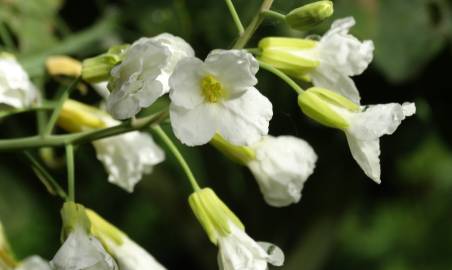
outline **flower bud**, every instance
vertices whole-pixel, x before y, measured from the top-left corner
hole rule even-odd
[[[46,68],[49,74],[53,76],[57,76],[62,75],[76,77],[80,76],[82,68],[81,63],[77,60],[67,56],[61,55],[57,56],[51,56],[47,58],[46,63]]]
[[[114,66],[118,64],[122,61],[122,57],[125,51],[130,45],[126,44],[115,46],[110,48],[107,53],[102,54],[92,58],[85,59],[82,63],[82,72],[81,70],[83,80],[92,83],[96,83],[109,80],[110,73]]]
[[[73,231],[77,228],[80,227],[87,232],[89,232],[91,225],[90,221],[86,213],[86,209],[83,205],[72,202],[65,202],[62,208],[61,213],[62,218],[63,222],[63,229],[62,234],[63,240]]]
[[[196,217],[203,227],[212,243],[217,244],[219,236],[226,236],[231,233],[230,222],[242,230],[244,230],[244,226],[238,218],[217,196],[213,190],[209,188],[204,188],[204,189],[196,191],[189,196],[189,203]]]
[[[356,104],[341,95],[329,90],[323,88],[313,87],[301,93],[298,97],[298,103],[301,109],[307,116],[326,126],[344,130],[349,126],[349,122],[347,119],[347,115],[351,112],[356,112],[360,111],[360,107]]]
[[[94,129],[102,128],[106,127],[105,121],[102,120],[102,116],[109,116],[104,112],[94,107],[89,106],[74,100],[70,99],[64,102],[64,103],[58,119],[58,125],[67,131],[72,132],[79,132]]]
[[[226,156],[232,160],[242,165],[247,165],[251,161],[255,159],[255,152],[250,147],[234,145],[225,140],[221,135],[215,133],[215,135],[210,142],[211,144]]]
[[[288,25],[292,28],[297,30],[304,31],[308,30],[316,26],[328,18],[333,14],[333,2],[329,1],[318,1],[313,3],[307,4],[293,10],[286,15],[286,21]]]

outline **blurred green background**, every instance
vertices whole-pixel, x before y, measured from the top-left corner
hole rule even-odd
[[[291,134],[304,138],[314,147],[319,157],[316,171],[306,184],[300,204],[280,209],[270,207],[265,204],[250,171],[232,163],[209,146],[190,148],[180,146],[201,181],[215,190],[246,224],[248,233],[256,239],[276,243],[285,251],[287,258],[284,270],[357,269],[406,270],[452,269],[452,100],[451,96],[452,2],[445,0],[336,0],[334,17],[354,16],[358,22],[352,33],[363,39],[373,39],[376,45],[375,59],[369,69],[355,80],[365,104],[414,101],[419,109],[416,116],[404,121],[395,134],[382,138],[382,185],[377,185],[367,178],[351,157],[343,133],[317,125],[301,114],[296,102],[296,96],[284,83],[264,71],[259,72],[259,89],[273,102],[274,112],[270,133],[274,135]],[[0,0],[0,20],[4,29],[13,35],[18,57],[37,84],[45,87],[48,97],[55,93],[58,84],[44,73],[43,64],[46,57],[53,54],[67,54],[80,59],[100,53],[111,45],[165,32],[183,36],[194,48],[201,59],[213,48],[228,48],[235,39],[235,28],[223,1],[187,0],[84,1],[68,0]],[[144,178],[132,195],[106,182],[107,176],[89,144],[79,147],[76,156],[77,200],[95,210],[121,228],[170,269],[216,269],[216,248],[210,243],[188,207],[187,199],[190,189],[181,171],[171,156],[150,175]],[[21,153],[0,153],[0,216],[19,259],[35,253],[51,260],[59,245],[61,199],[48,195]],[[3,138],[33,134],[37,128],[33,113],[16,115],[0,121],[0,134]],[[283,25],[266,21],[248,46],[254,47],[260,38],[271,35],[288,35],[299,36],[310,34],[291,31]],[[235,0],[237,7],[244,22],[249,22],[259,4],[259,0]],[[274,9],[285,13],[309,1],[275,0]],[[99,99],[93,91],[73,95],[79,100],[98,103]],[[64,168],[51,170],[64,186]],[[332,19],[313,30],[313,34],[325,32]]]

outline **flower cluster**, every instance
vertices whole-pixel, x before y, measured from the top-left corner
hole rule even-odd
[[[145,129],[149,128],[156,133],[181,164],[194,190],[188,199],[191,208],[213,244],[219,247],[218,263],[221,270],[266,270],[269,264],[280,266],[284,263],[284,253],[274,244],[256,242],[246,233],[243,223],[210,188],[201,188],[177,148],[159,125],[169,116],[170,126],[176,138],[186,146],[199,146],[209,143],[226,156],[249,169],[255,178],[265,201],[271,206],[282,207],[298,203],[305,183],[314,172],[318,158],[312,146],[303,139],[288,135],[269,136],[269,127],[273,114],[272,102],[259,91],[256,75],[261,67],[281,77],[297,92],[299,106],[304,114],[323,125],[342,130],[345,134],[353,157],[368,177],[381,183],[380,152],[380,137],[394,132],[405,118],[414,114],[416,110],[414,103],[396,104],[361,105],[361,96],[351,77],[363,73],[373,59],[374,46],[372,41],[360,41],[348,32],[356,22],[350,17],[334,21],[330,29],[320,39],[279,37],[266,37],[259,42],[258,49],[248,50],[241,48],[212,50],[204,60],[197,58],[193,49],[184,39],[168,33],[141,38],[131,44],[112,47],[108,52],[80,63],[72,59],[55,57],[48,61],[49,74],[81,77],[97,91],[103,99],[101,106],[91,106],[72,99],[62,99],[55,110],[58,126],[72,134],[66,137],[65,145],[90,137],[98,158],[105,168],[110,182],[132,193],[136,184],[158,164],[165,160],[165,154]],[[17,263],[9,250],[0,226],[0,266],[18,270],[90,270],[122,270],[165,269],[147,252],[121,231],[94,212],[74,202],[74,197],[68,198],[62,209],[64,243],[49,263],[36,255]],[[0,59],[0,105],[20,109],[36,105],[38,93],[25,72],[13,57],[1,54]],[[332,2],[320,1],[295,10],[283,17],[290,26],[300,29],[316,25],[332,14]],[[154,114],[145,111],[166,94],[169,101],[168,107]],[[303,80],[313,85],[310,89],[304,90],[292,79]]]

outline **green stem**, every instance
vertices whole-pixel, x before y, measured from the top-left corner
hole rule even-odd
[[[14,51],[15,49],[15,47],[13,39],[10,33],[6,27],[6,25],[4,22],[0,21],[0,37],[6,47],[9,51]]]
[[[1,112],[0,113],[0,119],[11,116],[17,114],[35,111],[39,112],[37,113],[41,112],[41,113],[48,110],[52,110],[53,108],[54,107],[50,104],[43,104],[42,106],[24,109],[17,109]]]
[[[172,153],[175,157],[184,171],[194,191],[198,191],[201,189],[200,188],[189,166],[180,152],[172,141],[164,131],[159,125],[157,125],[152,127],[153,131],[158,135],[167,146]]]
[[[266,17],[273,18],[276,20],[281,21],[285,21],[286,16],[285,15],[275,11],[271,10],[265,10],[261,12],[263,13],[262,14],[266,16]]]
[[[132,123],[131,121],[124,122],[116,126],[91,131],[81,132],[73,134],[55,135],[50,135],[45,137],[39,136],[34,136],[22,138],[8,139],[0,140],[0,151],[23,150],[34,148],[63,146],[69,144],[76,145],[85,143],[104,138],[142,129],[152,124],[162,122],[167,116],[167,112],[165,111],[160,113],[138,119]]]
[[[268,64],[264,63],[260,61],[259,63],[260,67],[274,74],[284,81],[298,94],[300,94],[304,92],[304,90],[293,80],[287,75],[283,72],[279,70]]]
[[[25,157],[29,160],[31,164],[33,169],[38,176],[40,180],[44,185],[49,192],[49,193],[53,195],[57,195],[62,198],[62,199],[67,200],[67,195],[64,190],[58,183],[45,168],[30,152],[26,151],[24,153]]]
[[[65,148],[66,154],[67,172],[68,200],[69,201],[75,202],[75,173],[74,166],[75,168],[74,157],[74,149],[72,144],[68,144]]]
[[[65,88],[60,95],[57,103],[49,120],[43,134],[45,136],[47,136],[51,134],[58,118],[64,103],[68,98],[73,89],[74,89],[81,79],[81,77],[77,77],[69,86],[69,87]]]
[[[245,32],[244,27],[236,10],[232,1],[233,0],[225,0],[226,4],[227,5],[232,17],[235,24],[237,28],[239,35],[241,35]]]
[[[261,7],[260,7],[258,12],[254,17],[243,33],[235,43],[233,47],[235,49],[240,49],[244,48],[255,32],[262,22],[264,17],[263,12],[270,10],[272,3],[273,5],[273,0],[263,0]]]

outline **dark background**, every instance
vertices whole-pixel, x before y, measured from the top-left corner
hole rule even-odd
[[[336,0],[334,17],[354,16],[358,22],[352,33],[363,39],[373,39],[376,45],[375,60],[367,71],[355,79],[364,104],[415,101],[418,109],[416,116],[404,121],[394,135],[383,137],[381,141],[382,184],[378,185],[366,177],[350,155],[345,138],[341,132],[317,125],[305,117],[297,106],[296,97],[289,87],[265,71],[259,72],[259,88],[273,103],[274,113],[269,132],[274,135],[292,134],[305,139],[313,146],[319,157],[317,168],[306,184],[300,204],[284,208],[273,208],[266,205],[250,172],[226,159],[208,145],[194,148],[180,146],[201,183],[211,186],[242,220],[253,238],[275,243],[285,251],[287,260],[283,270],[343,269],[422,270],[450,269],[452,264],[452,143],[450,81],[451,77],[452,3],[446,0]],[[229,48],[237,35],[224,1],[187,0],[83,1],[69,0],[0,0],[0,19],[14,36],[17,47],[16,54],[37,84],[51,97],[57,91],[57,81],[46,76],[42,62],[50,54],[67,54],[80,59],[104,52],[109,46],[168,31],[185,38],[194,48],[198,57],[203,58],[213,48]],[[77,200],[98,212],[123,230],[149,251],[169,269],[216,269],[216,247],[210,243],[188,207],[187,198],[191,189],[174,159],[168,153],[166,162],[156,167],[154,173],[143,178],[133,194],[128,194],[107,182],[107,176],[89,144],[79,147],[76,154]],[[4,224],[14,250],[20,259],[36,253],[50,260],[59,246],[61,200],[48,194],[21,153],[0,153],[0,218]],[[34,114],[28,113],[0,119],[0,134],[3,138],[33,134],[36,129]],[[303,36],[310,33],[293,32],[284,25],[266,21],[248,46],[253,48],[261,37],[273,35]],[[258,0],[236,0],[236,5],[244,23],[248,23],[260,4]],[[309,1],[275,0],[274,9],[284,13]],[[74,97],[87,102],[98,102],[99,98],[91,91],[76,93]],[[51,170],[64,186],[64,166]],[[313,30],[312,34],[325,32],[332,19]],[[57,160],[62,158],[61,148],[56,150]]]

